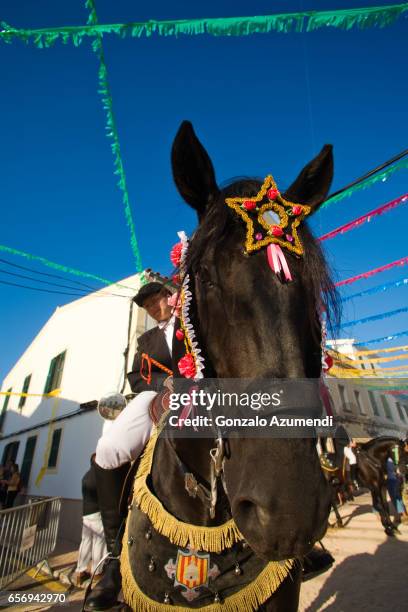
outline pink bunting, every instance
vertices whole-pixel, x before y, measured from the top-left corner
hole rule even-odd
[[[329,232],[318,238],[319,241],[324,241],[333,238],[339,234],[343,234],[353,229],[366,222],[369,222],[373,217],[378,216],[408,201],[408,194],[405,194],[391,201],[350,222],[343,225],[336,229]]]
[[[338,287],[351,284],[361,279],[365,279],[399,265],[402,266],[408,264],[408,257],[404,257],[404,258],[369,271],[341,281],[334,284]]]

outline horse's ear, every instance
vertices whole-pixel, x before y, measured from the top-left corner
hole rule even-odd
[[[214,169],[212,163],[208,154],[198,139],[191,123],[187,121],[183,121],[178,131],[173,144],[171,156],[173,175],[177,188],[183,199],[197,211],[199,218],[203,215],[208,204],[219,192],[216,181]]]
[[[312,207],[314,213],[325,200],[329,191],[333,176],[333,162],[332,145],[325,145],[317,156],[304,167],[297,178],[284,194],[285,199],[294,202],[306,204]]]

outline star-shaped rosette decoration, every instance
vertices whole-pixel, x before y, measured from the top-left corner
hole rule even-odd
[[[299,256],[304,255],[303,247],[297,232],[298,226],[311,211],[311,207],[285,200],[280,193],[272,176],[268,175],[256,197],[246,198],[237,197],[225,199],[226,204],[238,214],[246,224],[245,252],[249,254],[257,251],[271,244],[276,244]]]

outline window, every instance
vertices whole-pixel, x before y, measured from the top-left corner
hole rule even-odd
[[[20,442],[19,441],[15,441],[7,444],[4,449],[2,459],[2,465],[5,466],[5,464],[9,461],[15,462],[17,457]]]
[[[3,425],[10,398],[12,396],[8,395],[6,395],[4,401],[2,409],[0,416],[0,430],[1,430]],[[12,392],[12,388],[8,388],[7,393],[9,394]]]
[[[29,482],[32,464],[34,454],[37,440],[37,436],[32,436],[27,438],[24,454],[20,472],[22,484],[25,486],[28,486]]]
[[[380,416],[380,414],[378,406],[375,395],[374,394],[372,391],[368,391],[368,393],[373,412],[375,416]]]
[[[53,433],[50,452],[48,460],[48,468],[55,468],[57,465],[58,456],[60,444],[62,429],[54,429]]]
[[[31,374],[25,378],[23,386],[22,391],[23,394],[27,394],[31,379]],[[22,395],[20,398],[18,406],[18,407],[21,411],[26,402],[26,397]]]
[[[350,407],[348,404],[348,399],[346,394],[346,390],[344,385],[339,385],[338,387],[339,391],[341,407],[341,409],[351,411]]]
[[[355,390],[354,393],[356,403],[360,413],[361,414],[363,415],[366,414],[361,401],[361,395],[360,391]]]
[[[55,357],[51,361],[50,366],[44,390],[44,393],[48,393],[60,387],[66,354],[66,350]]]
[[[406,420],[404,412],[400,403],[398,402],[396,402],[396,406],[399,414],[400,419],[405,422]]]
[[[393,420],[392,415],[387,399],[384,395],[381,395],[381,398],[384,410],[385,415],[389,420]]]

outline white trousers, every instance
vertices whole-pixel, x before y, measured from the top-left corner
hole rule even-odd
[[[82,536],[78,556],[78,561],[76,570],[78,573],[86,571],[91,561],[91,572],[94,572],[98,564],[107,553],[107,550],[102,521],[100,512],[98,512],[92,514],[83,516]],[[104,567],[102,563],[95,574],[101,574]]]
[[[98,442],[96,450],[96,463],[101,467],[105,469],[112,469],[117,468],[127,462],[133,461],[138,458],[150,437],[153,425],[148,410],[151,401],[158,394],[154,391],[145,391],[138,394],[126,407],[107,429],[104,428],[104,432]]]

